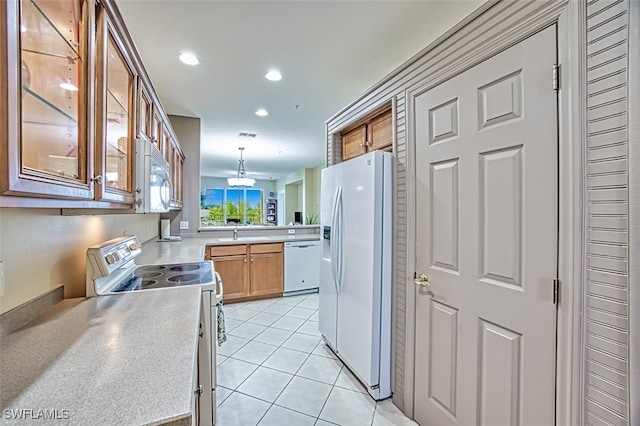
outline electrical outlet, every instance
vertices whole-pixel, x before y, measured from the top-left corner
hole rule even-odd
[[[4,268],[4,261],[0,261],[0,296],[4,296],[5,289],[4,286],[5,279],[4,278],[5,273]]]
[[[189,222],[187,221],[180,221],[180,230],[185,230],[189,229]]]
[[[295,229],[289,229],[288,232],[288,234],[295,234]]]

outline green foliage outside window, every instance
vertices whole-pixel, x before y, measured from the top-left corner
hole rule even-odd
[[[254,189],[246,188],[242,189],[228,188],[206,188],[201,197],[201,210],[208,210],[208,215],[201,218],[201,226],[219,226],[234,222],[242,224],[261,223],[263,219],[262,203],[262,191],[258,189]]]

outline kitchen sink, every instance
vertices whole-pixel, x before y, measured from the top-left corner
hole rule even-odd
[[[235,240],[231,237],[219,238],[219,241],[228,242],[233,241],[267,241],[271,239],[270,237],[261,236],[258,236],[254,237],[239,237]]]

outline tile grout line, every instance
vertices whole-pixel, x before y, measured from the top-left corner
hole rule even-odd
[[[342,365],[338,374],[332,385],[329,393],[321,408],[320,412],[317,419],[318,420],[326,421],[326,420],[319,418],[322,413],[325,407],[327,402],[336,386],[335,385],[341,373],[345,367],[345,365],[340,361]]]
[[[230,389],[231,393],[226,397],[225,402],[233,393],[237,393],[271,404],[258,421],[259,424],[269,411],[274,405],[315,419],[315,425],[320,420],[325,421],[319,417],[326,404],[331,393],[336,386],[335,384],[345,367],[343,363],[338,359],[316,354],[317,357],[334,361],[340,362],[340,369],[335,379],[317,417],[286,407],[276,404],[277,400],[290,384],[295,377],[313,381],[322,384],[329,385],[328,383],[298,375],[299,372],[315,351],[322,342],[321,336],[299,332],[303,335],[318,338],[319,340],[313,348],[308,352],[295,349],[289,348],[283,346],[301,327],[309,321],[317,322],[317,320],[312,320],[311,317],[318,312],[318,308],[312,310],[315,312],[305,319],[285,315],[304,301],[306,298],[300,301],[297,305],[293,305],[290,310],[282,314],[269,325],[262,324],[251,322],[250,320],[261,313],[265,313],[264,311],[278,302],[268,305],[260,311],[254,311],[257,313],[245,320],[240,320],[233,319],[241,322],[234,329],[248,323],[252,325],[256,325],[266,327],[256,335],[249,339],[231,334],[229,335],[247,340],[247,342],[229,355],[223,360],[221,364],[229,358],[258,366],[234,389]],[[260,367],[271,370],[291,375],[291,377],[272,403],[252,395],[246,394],[238,390]],[[287,349],[306,354],[306,356],[304,360],[293,374],[263,365],[280,348]],[[271,346],[276,348],[268,357],[259,364],[233,357],[233,355],[252,342],[260,343]],[[260,342],[255,340],[258,336],[268,330],[266,329],[275,329],[291,333],[290,336],[277,346],[269,343]],[[283,329],[273,326],[273,324],[284,317],[293,318],[302,320],[302,322],[295,330]],[[311,310],[313,308],[301,307],[302,308]],[[274,315],[279,315],[277,314],[268,313]],[[242,306],[237,309],[242,309]]]
[[[292,411],[300,413],[310,417],[315,418],[315,420],[314,424],[316,424],[319,419],[319,417],[333,388],[333,385],[332,387],[327,395],[327,400],[326,398],[318,414],[318,416],[311,416],[307,413],[305,413],[286,407],[281,406],[277,404],[276,403],[278,399],[286,389],[287,387],[295,377],[299,377],[305,379],[314,381],[318,383],[327,384],[327,383],[301,376],[298,375],[299,372],[305,364],[313,354],[313,352],[322,341],[321,337],[320,336],[320,340],[308,354],[304,361],[302,362],[287,384],[278,395],[272,405],[276,405],[283,408],[288,409]],[[309,319],[307,319],[292,333],[295,333],[305,324]],[[342,365],[340,371],[342,371],[343,366]],[[316,313],[319,309],[315,309]],[[286,314],[282,315],[285,316]],[[336,379],[334,380],[337,380],[337,376]],[[269,367],[264,367],[267,368]]]
[[[294,374],[291,375],[291,377],[287,383],[282,389],[276,397],[269,407],[265,412],[260,419],[256,424],[256,426],[257,426],[271,409],[274,405],[296,412],[298,412],[298,411],[290,409],[290,408],[280,406],[275,403],[278,399],[286,389],[294,378],[297,377],[297,373],[302,367],[306,361],[307,361],[311,354],[311,351],[300,365]],[[276,350],[283,347],[281,346],[303,325],[301,324],[287,339],[278,346]],[[265,362],[271,357],[269,356],[263,362],[259,367],[268,368],[269,370],[269,367],[264,366],[264,362]],[[281,315],[278,319],[274,321],[274,323],[285,316],[287,314],[286,313]],[[300,414],[308,415],[309,414],[299,412],[301,413]],[[272,328],[270,324],[267,328]],[[250,341],[254,341],[255,337],[258,337],[256,336]],[[273,370],[278,371],[280,370],[277,370],[273,369]],[[265,330],[263,332],[267,330],[265,328]],[[285,349],[289,349],[291,348],[287,348]],[[277,327],[273,327],[276,328],[277,330]],[[288,310],[287,313],[289,312]],[[315,351],[315,346],[314,349]]]
[[[230,355],[222,355],[232,359],[234,357],[232,356],[251,342],[254,342],[263,344],[273,346],[277,348],[282,348],[292,350],[303,353],[307,353],[307,352],[300,350],[292,348],[284,347],[282,345],[297,332],[297,328],[295,331],[277,328],[278,327],[272,327],[275,329],[288,332],[292,334],[284,342],[277,346],[269,343],[259,342],[261,341],[255,341],[256,336],[257,337],[269,328],[271,328],[270,326],[265,326],[265,330],[263,330],[251,339],[248,339],[245,337],[230,334],[231,336],[247,340],[247,341],[244,345],[240,347]],[[322,340],[320,335],[319,337],[303,333],[299,333],[307,336],[316,337]],[[314,351],[317,345],[317,343],[314,347]],[[241,360],[237,358],[233,359]],[[244,362],[249,362],[248,360]]]

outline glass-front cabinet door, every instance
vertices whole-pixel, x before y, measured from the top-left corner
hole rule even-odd
[[[153,115],[153,105],[148,91],[139,77],[138,82],[138,89],[139,93],[138,98],[138,106],[137,111],[138,115],[137,126],[138,124],[137,136],[149,139],[151,138],[151,123]]]
[[[182,209],[183,205],[183,191],[184,183],[183,172],[185,156],[176,140],[172,139],[172,174],[173,196],[172,208],[178,209]]]
[[[163,148],[164,154],[170,166],[170,170],[172,189],[172,196],[170,205],[171,209],[182,209],[183,205],[183,171],[184,159],[185,157],[174,134],[170,133],[169,126],[165,124],[165,134]]]
[[[89,38],[93,9],[93,2],[78,0],[9,0],[0,3],[0,27],[2,34],[0,53],[6,66],[0,68],[2,80],[0,92],[1,100],[6,109],[7,122],[0,130],[0,146],[4,154],[0,185],[1,193],[62,198],[92,199],[92,154],[88,138],[91,118],[87,113],[92,91],[89,83],[91,46]]]
[[[97,185],[96,192],[97,199],[126,203],[133,203],[133,160],[135,155],[134,146],[134,102],[136,74],[122,43],[114,30],[105,9],[99,8],[97,14],[97,31],[96,35],[98,58],[97,62],[96,125],[96,147],[98,151],[96,166],[96,173],[100,173],[96,178]]]
[[[153,116],[151,122],[151,137],[150,139],[155,145],[161,153],[162,152],[163,130],[163,124],[159,109],[154,105],[153,112]]]

